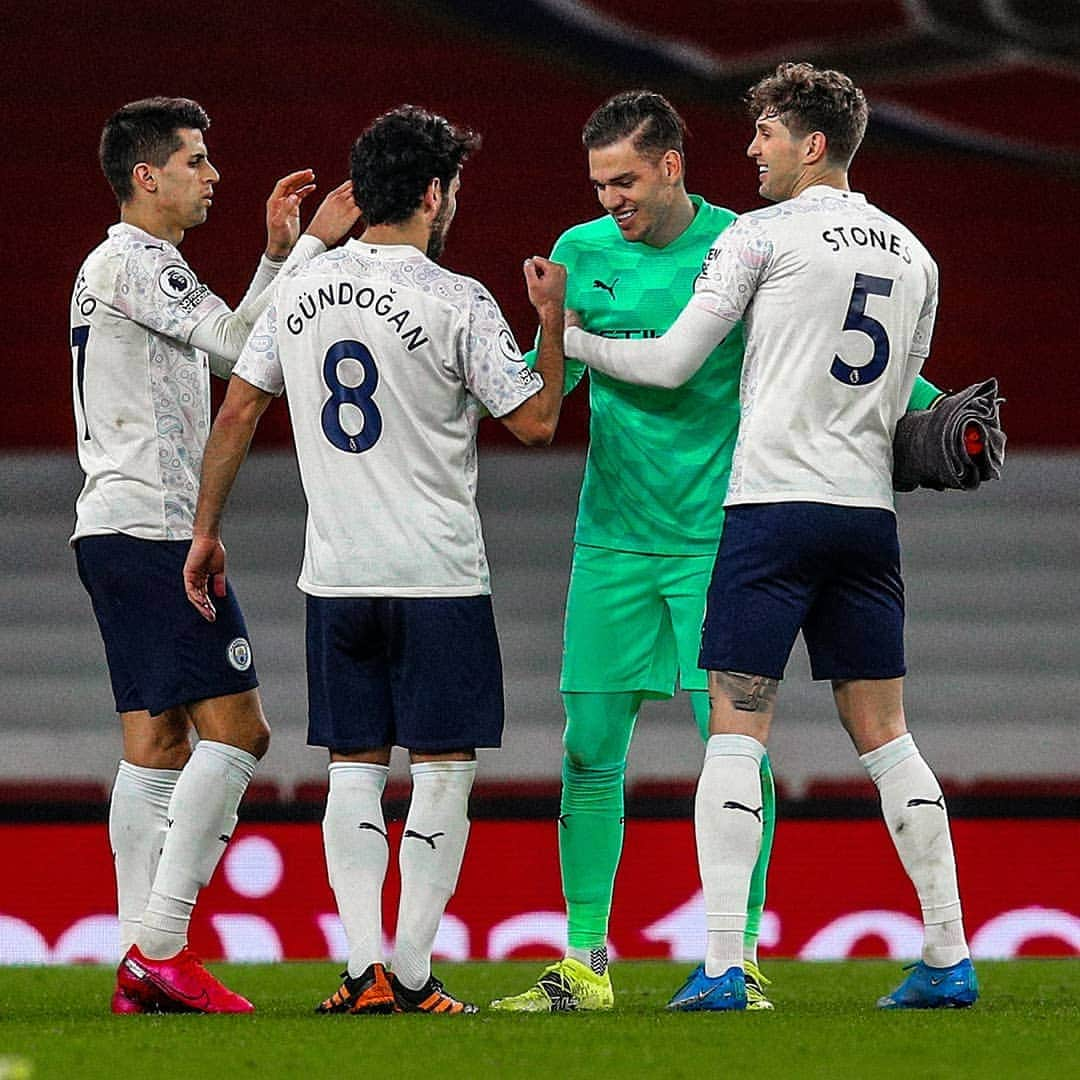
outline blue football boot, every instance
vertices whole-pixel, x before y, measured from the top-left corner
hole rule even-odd
[[[931,967],[921,961],[906,966],[904,970],[911,972],[900,986],[889,995],[878,999],[877,1007],[884,1009],[912,1009],[963,1008],[971,1006],[978,999],[978,984],[976,974],[970,959],[965,959],[956,964],[943,968]]]
[[[745,975],[742,968],[733,965],[719,977],[710,977],[705,974],[705,966],[701,963],[691,974],[684,985],[679,989],[667,1004],[667,1009],[678,1011],[724,1011],[745,1010],[747,1006],[747,995]]]

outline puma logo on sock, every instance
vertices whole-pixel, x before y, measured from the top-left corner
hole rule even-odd
[[[944,798],[943,794],[934,799],[916,798],[909,799],[907,803],[908,808],[923,805],[929,805],[936,806],[945,811]]]
[[[445,836],[445,832],[436,832],[428,836],[426,836],[410,829],[406,829],[403,834],[403,838],[415,838],[420,839],[429,844],[432,850],[436,850],[435,837]]]
[[[740,803],[732,800],[728,800],[723,803],[723,808],[740,810],[751,814],[761,823],[762,806],[755,809]]]

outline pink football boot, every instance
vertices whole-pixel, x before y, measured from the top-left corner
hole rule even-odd
[[[121,996],[136,1004],[144,1012],[245,1013],[254,1011],[254,1006],[246,999],[230,990],[210,973],[186,945],[175,957],[162,960],[147,959],[134,944],[123,957],[118,969],[117,991],[112,1001],[116,1012],[117,997]]]

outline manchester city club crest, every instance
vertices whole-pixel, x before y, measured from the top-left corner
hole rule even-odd
[[[250,668],[252,661],[252,653],[250,644],[244,637],[238,637],[229,643],[226,653],[228,661],[233,668],[239,671],[245,671]]]

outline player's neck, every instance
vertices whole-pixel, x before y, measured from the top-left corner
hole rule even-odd
[[[403,223],[395,224],[383,224],[368,226],[359,238],[361,243],[375,245],[405,245],[412,246],[422,253],[426,253],[430,236],[430,228],[422,221],[411,219]]]
[[[646,245],[658,248],[665,247],[681,236],[691,224],[696,214],[696,208],[686,193],[682,191],[672,204],[669,214],[665,217],[662,227],[645,241]]]
[[[184,237],[184,230],[174,226],[167,222],[161,220],[159,216],[153,212],[152,208],[148,208],[133,202],[121,205],[120,220],[153,236],[178,246]]]
[[[850,191],[846,169],[824,168],[817,170],[807,170],[795,183],[789,198],[794,198],[812,186],[828,186],[844,191]]]

